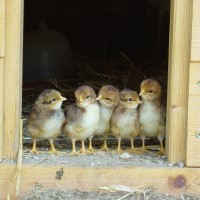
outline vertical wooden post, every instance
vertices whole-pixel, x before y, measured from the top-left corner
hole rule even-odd
[[[200,112],[200,0],[193,0],[193,8],[192,27],[191,48],[191,54],[189,80],[189,92],[188,113],[188,125],[187,144],[186,165],[186,166],[195,167],[200,167]]]
[[[166,154],[168,158],[169,162],[174,163],[181,161],[185,162],[186,156],[186,142],[187,124],[188,92],[189,67],[190,53],[191,32],[192,14],[192,10],[193,0],[171,0],[170,19],[170,33],[169,48],[168,87],[167,110],[167,125],[166,148]]]
[[[3,158],[3,150],[4,132],[4,112],[4,64],[5,50],[4,46],[5,48],[5,0],[0,0],[0,162]]]
[[[4,117],[3,115],[4,113],[4,59],[0,57],[0,160],[1,162],[3,158],[3,154],[4,138],[4,119],[3,121]]]
[[[4,154],[5,158],[10,159],[14,159],[16,158],[19,146],[19,141],[20,123],[21,115],[22,89],[21,84],[22,86],[22,51],[23,17],[23,0],[6,0],[6,10],[5,21],[6,25],[5,36],[5,76],[4,78],[5,82],[4,101],[5,113],[4,117],[5,119],[4,130],[5,134],[4,141],[5,142],[4,147]]]
[[[5,54],[4,55],[5,51],[5,47],[4,49],[5,45],[5,0],[0,0],[0,58],[3,58]]]

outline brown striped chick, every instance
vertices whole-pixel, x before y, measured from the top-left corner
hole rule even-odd
[[[96,95],[93,89],[89,86],[83,85],[85,86],[81,86],[75,91],[76,103],[72,104],[66,108],[66,118],[67,124],[65,125],[64,132],[70,139],[72,143],[72,150],[71,155],[80,155],[80,153],[89,153],[89,151],[86,151],[84,141],[88,138],[92,136],[97,128],[99,123],[100,113],[100,109],[97,101],[96,100]],[[78,153],[76,150],[75,144],[77,140],[81,140],[81,149]]]
[[[141,129],[140,136],[142,140],[142,150],[143,152],[147,151],[145,147],[145,138],[148,137],[152,138],[157,137],[160,143],[160,150],[157,154],[164,154],[163,141],[165,137],[166,131],[165,118],[166,116],[164,107],[161,104],[161,87],[159,83],[155,80],[151,79],[146,79],[148,80],[144,80],[141,84],[140,93],[143,103],[139,108],[140,128]]]
[[[102,146],[101,150],[109,150],[109,148],[107,146],[107,142],[106,140],[110,133],[110,121],[114,108],[118,105],[119,99],[119,92],[117,88],[111,85],[104,85],[100,90],[97,99],[99,101],[100,111],[100,118],[99,125],[94,135],[103,136],[104,140],[103,146]],[[92,150],[92,136],[90,139],[90,145],[89,149]]]
[[[119,104],[116,109],[114,109],[111,119],[111,131],[114,136],[118,139],[118,145],[117,152],[122,154],[123,150],[121,148],[121,139],[130,139],[131,143],[131,149],[134,153],[135,152],[134,145],[134,139],[139,133],[139,122],[138,111],[137,109],[138,105],[142,103],[137,93],[136,92],[129,89],[125,89],[120,92],[120,99]]]
[[[63,97],[62,97],[60,92],[59,92],[55,90],[49,90],[44,90],[39,96],[35,102],[29,117],[28,120],[28,133],[29,133],[33,140],[33,146],[31,152],[35,154],[39,152],[36,149],[36,144],[37,140],[41,139],[45,139],[49,140],[51,147],[51,151],[50,149],[49,153],[58,153],[54,147],[53,140],[61,134],[61,130],[63,125],[65,122],[65,117],[63,112],[61,108],[62,102],[67,99]]]

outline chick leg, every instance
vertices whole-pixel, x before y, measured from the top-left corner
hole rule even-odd
[[[47,152],[49,153],[58,155],[59,153],[55,148],[53,143],[53,139],[49,139],[50,145],[51,147],[50,151]]]
[[[134,138],[130,138],[131,146],[131,148],[129,149],[125,149],[131,153],[137,153],[139,152],[135,149],[134,144]]]
[[[71,140],[72,144],[72,152],[68,155],[82,155],[76,151],[76,145],[75,147],[76,140],[74,139]]]
[[[159,139],[160,145],[160,151],[157,152],[158,155],[162,155],[166,152],[164,152],[163,144],[163,140],[161,139]]]
[[[116,151],[119,155],[120,154],[124,152],[121,148],[121,137],[118,137],[118,146]]]
[[[149,152],[146,148],[145,144],[145,140],[147,138],[145,138],[143,139],[142,140],[142,153],[149,153]]]
[[[33,146],[31,152],[32,153],[34,154],[38,154],[38,152],[36,148],[36,144],[37,140],[35,139],[33,139]]]
[[[107,151],[111,150],[110,149],[109,147],[108,149],[107,142],[106,138],[104,138],[104,142],[100,150]]]
[[[134,139],[132,138],[130,139],[131,143],[131,149],[134,149]]]
[[[145,153],[149,153],[149,152],[146,148],[145,143],[145,139],[147,138],[143,137],[141,138],[142,142],[142,146],[138,151],[138,153],[143,153],[141,154]]]
[[[92,144],[92,140],[93,136],[92,135],[89,139],[89,146],[88,151],[93,152],[94,152],[94,150]]]
[[[80,148],[79,153],[84,154],[91,154],[91,152],[85,149],[85,145],[84,140],[81,140],[81,150]]]

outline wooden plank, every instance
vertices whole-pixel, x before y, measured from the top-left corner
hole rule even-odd
[[[5,49],[5,0],[0,0],[0,58],[3,57],[4,57]]]
[[[200,94],[198,95],[189,95],[188,111],[188,126],[193,125],[199,125],[200,128]],[[200,146],[199,149],[200,151]]]
[[[200,85],[200,63],[191,63],[190,66],[190,71],[189,92],[188,113],[188,124],[187,145],[186,164],[187,166],[200,167],[200,153],[199,155],[200,149],[200,135],[197,138],[198,134],[197,136],[198,132],[200,134]]]
[[[40,185],[42,189],[49,188],[55,188],[63,190],[71,190],[75,189],[83,191],[96,191],[100,189],[98,188],[103,186],[118,185],[124,185],[129,186],[134,188],[138,187],[142,187],[151,186],[155,187],[157,192],[161,192],[178,195],[180,194],[191,193],[196,195],[200,195],[200,169],[190,168],[165,168],[159,167],[155,168],[141,167],[120,167],[112,168],[106,167],[100,168],[65,166],[60,165],[48,167],[43,165],[37,166],[23,165],[22,168],[21,174],[20,197],[28,193],[33,192],[36,185]],[[1,194],[4,198],[8,194],[16,169],[15,165],[7,164],[8,165],[2,164],[0,166],[0,182]],[[56,172],[61,170],[59,169],[63,168],[64,173],[60,180],[56,178]],[[15,183],[12,192],[13,196],[15,193]]]
[[[189,74],[189,60],[190,48],[189,41],[191,37],[191,28],[192,4],[190,0],[175,0],[171,1],[170,18],[170,35],[169,48],[168,81],[167,114],[167,125],[166,148],[166,154],[168,158],[169,162],[174,163],[181,161],[185,162],[186,158],[186,149],[184,145],[186,141],[187,125],[188,94]]]
[[[5,56],[5,0],[0,0],[0,161],[2,161],[3,157],[3,150],[4,132],[4,118],[3,114],[4,108],[4,61],[3,57]]]
[[[190,66],[190,70],[189,75],[190,73],[189,86],[189,95],[196,95],[200,94],[200,63],[191,63]]]
[[[198,125],[187,125],[189,126],[188,128],[187,145],[187,153],[186,166],[191,167],[199,167],[200,165],[200,153],[199,155],[200,147],[200,126]],[[197,138],[197,134],[199,134],[199,135]]]
[[[193,0],[193,11],[192,28],[192,32],[191,49],[191,61],[200,61],[200,0]]]
[[[15,159],[16,157],[19,146],[19,134],[21,114],[21,96],[22,88],[21,90],[22,80],[22,41],[23,27],[22,29],[23,21],[23,0],[6,0],[6,33],[5,56],[5,98],[5,154],[5,158],[11,159]]]
[[[3,116],[4,112],[4,59],[2,58],[0,58],[0,162],[2,161],[3,157],[3,145],[4,143],[3,144],[4,138],[4,114]]]

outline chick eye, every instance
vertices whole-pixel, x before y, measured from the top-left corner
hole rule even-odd
[[[51,100],[54,102],[57,100],[55,98]]]
[[[47,105],[51,104],[52,101],[50,100],[51,101],[46,102],[48,101],[43,101],[43,104]]]
[[[110,98],[106,98],[105,97],[106,101],[111,101],[111,99]]]
[[[133,99],[131,98],[129,98],[128,101],[133,101]]]
[[[153,93],[153,90],[149,90],[148,93]]]
[[[89,94],[86,98],[86,99],[90,99],[91,97]]]

